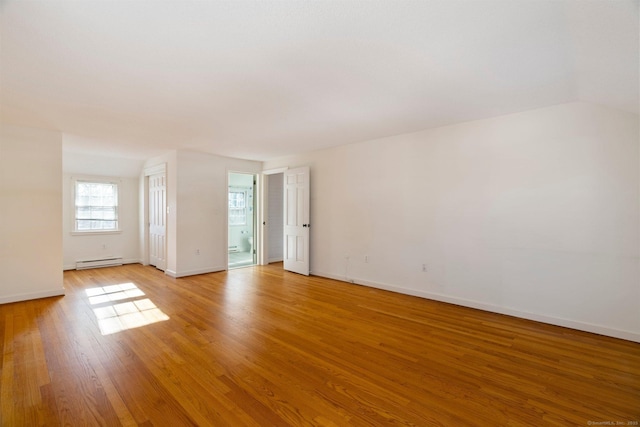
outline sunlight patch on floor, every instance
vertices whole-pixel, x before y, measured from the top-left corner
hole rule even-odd
[[[86,293],[90,304],[98,306],[93,309],[102,335],[107,335],[144,326],[162,321],[169,320],[169,316],[164,313],[148,298],[140,298],[145,296],[144,292],[131,282],[121,284],[87,289]]]

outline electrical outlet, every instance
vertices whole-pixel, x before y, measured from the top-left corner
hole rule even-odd
[[[195,255],[200,255],[200,249],[196,249],[195,253],[197,254]]]
[[[427,272],[427,266],[426,264],[422,264],[422,270],[423,272]]]
[[[365,263],[369,263],[369,256],[367,255],[364,256],[364,261]]]

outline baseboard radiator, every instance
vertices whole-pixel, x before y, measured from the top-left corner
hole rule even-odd
[[[122,257],[113,257],[109,258],[103,258],[99,259],[76,261],[76,269],[78,270],[96,268],[105,267],[118,266],[123,265],[123,261]]]

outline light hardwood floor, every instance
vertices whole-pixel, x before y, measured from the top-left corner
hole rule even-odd
[[[284,272],[280,265],[248,268],[173,280],[152,267],[130,266],[65,272],[66,297],[0,305],[1,393],[0,426],[110,425],[177,426],[189,425],[242,426],[319,425],[323,426],[432,425],[457,426],[480,425],[583,425],[608,422],[636,425],[640,418],[640,344],[330,280]]]

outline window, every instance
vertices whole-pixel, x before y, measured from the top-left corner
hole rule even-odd
[[[237,191],[229,191],[229,225],[246,225],[246,209],[245,192]]]
[[[75,185],[75,231],[80,232],[118,231],[118,184],[110,182],[97,182],[76,180]]]

